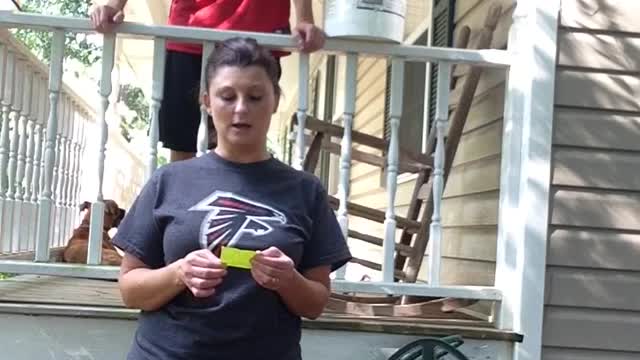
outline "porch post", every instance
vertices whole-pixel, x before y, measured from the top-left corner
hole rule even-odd
[[[532,360],[541,358],[548,219],[551,163],[552,131],[558,19],[561,0],[518,0],[509,37],[509,51],[512,57],[507,86],[503,133],[496,274],[496,287],[501,290],[503,298],[498,315],[498,326],[523,334],[524,341],[514,346],[513,360]]]

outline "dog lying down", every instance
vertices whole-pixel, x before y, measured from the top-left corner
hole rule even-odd
[[[67,263],[86,263],[88,250],[88,243],[90,226],[91,210],[91,203],[86,201],[80,205],[80,212],[87,210],[79,227],[75,229],[64,250],[63,255],[63,261]],[[120,208],[116,202],[112,200],[104,200],[105,205],[102,244],[102,252],[101,265],[111,265],[120,266],[122,257],[111,241],[108,231],[113,228],[117,228],[125,214],[125,210]]]

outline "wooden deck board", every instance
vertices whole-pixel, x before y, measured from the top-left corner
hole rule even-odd
[[[93,317],[136,318],[131,309],[124,309],[116,281],[60,277],[40,275],[20,275],[0,281],[0,312],[42,314]],[[313,329],[343,330],[400,334],[429,335],[438,334],[461,334],[467,338],[521,341],[521,336],[508,331],[493,329],[489,323],[476,320],[409,318],[399,318],[375,316],[357,316],[333,313],[326,313],[317,320],[313,321],[303,320],[303,327]]]
[[[0,281],[0,302],[17,302],[46,304],[120,307],[124,307],[116,282],[112,281],[57,277],[37,275],[22,275]]]

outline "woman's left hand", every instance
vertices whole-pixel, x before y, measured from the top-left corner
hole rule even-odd
[[[252,267],[251,272],[254,279],[258,284],[268,289],[276,291],[289,284],[296,274],[295,264],[289,257],[276,247],[271,247],[263,251],[259,251],[252,260]]]

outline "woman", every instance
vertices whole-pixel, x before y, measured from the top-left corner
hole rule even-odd
[[[143,309],[129,359],[262,359],[287,360],[300,359],[300,317],[317,318],[326,304],[330,291],[329,273],[350,260],[350,254],[321,184],[313,175],[294,170],[271,157],[266,148],[267,134],[272,113],[276,110],[280,93],[277,83],[278,64],[272,55],[253,40],[236,38],[220,43],[208,61],[206,69],[206,93],[203,99],[216,124],[218,145],[215,150],[198,158],[174,163],[159,169],[146,185],[120,226],[113,243],[125,251],[119,282],[122,295],[126,306]],[[250,270],[224,266],[217,254],[223,245],[257,251]]]

